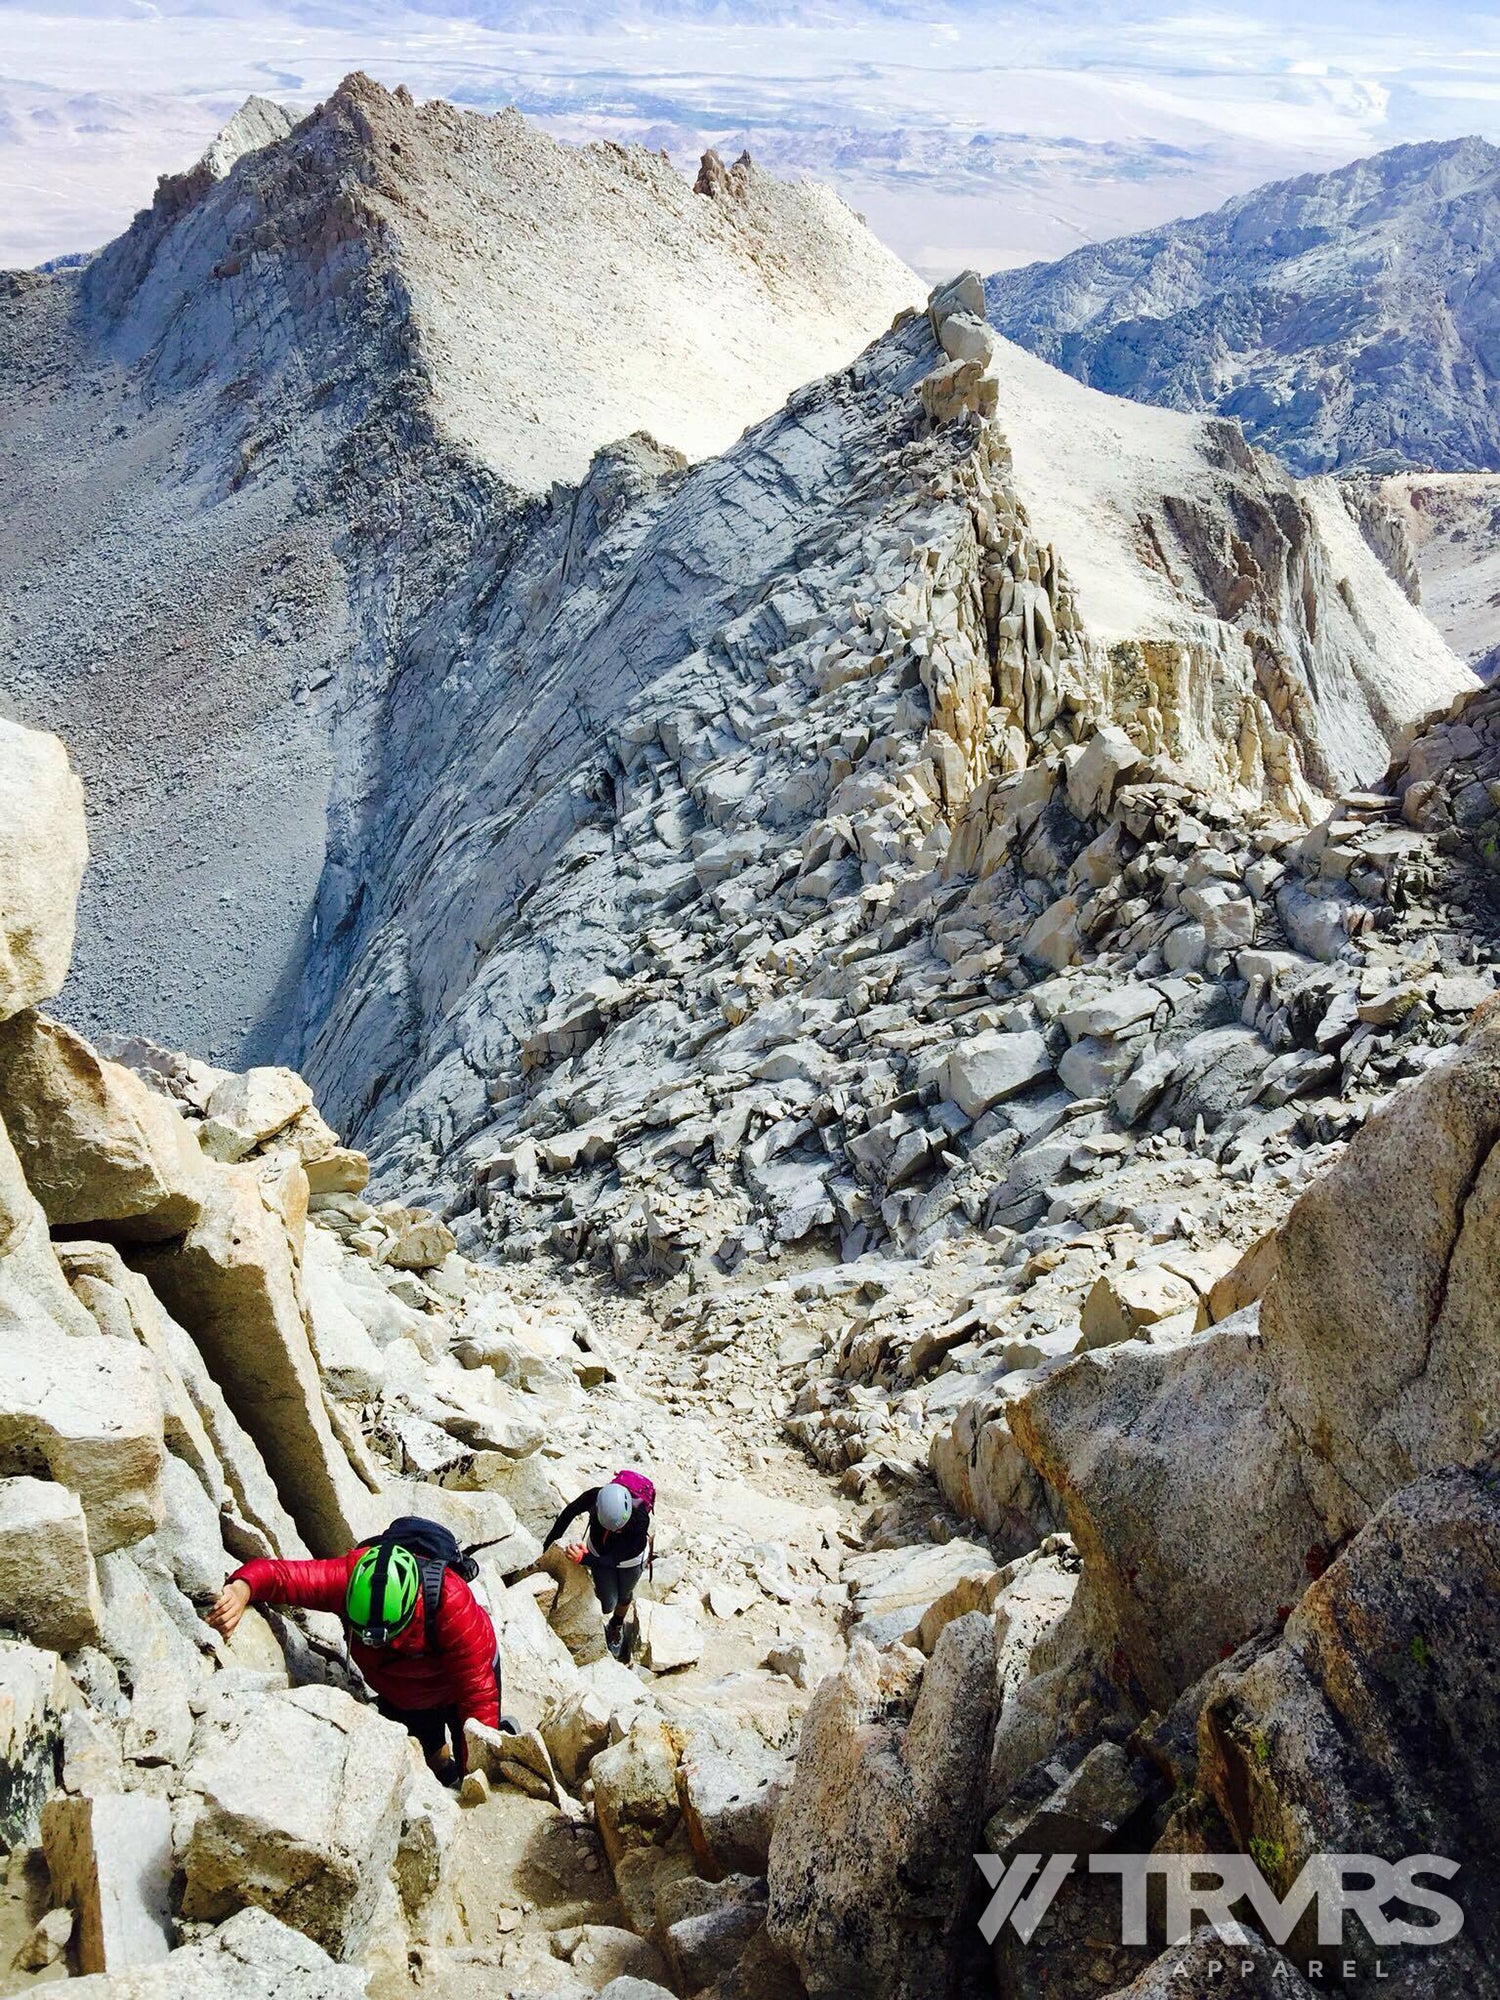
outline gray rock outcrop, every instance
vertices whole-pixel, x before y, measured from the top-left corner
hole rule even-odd
[[[159,1965],[73,1981],[81,2000],[366,2000],[368,1989],[364,1973],[356,1967],[340,1967],[304,1935],[257,1910],[245,1910],[225,1923],[206,1942],[177,1949]]]
[[[1497,1717],[1483,1658],[1488,1648],[1488,1606],[1500,1553],[1496,1468],[1490,1461],[1472,1470],[1450,1469],[1409,1485],[1385,1505],[1300,1600],[1275,1647],[1244,1663],[1233,1662],[1211,1678],[1199,1721],[1200,1773],[1240,1848],[1262,1857],[1283,1894],[1312,1854],[1322,1852],[1405,1856],[1419,1828],[1425,1852],[1459,1861],[1464,1926],[1457,1937],[1440,1946],[1406,1940],[1381,1954],[1357,1925],[1347,1923],[1340,1950],[1363,1972],[1382,1954],[1386,1975],[1419,2000],[1491,1980],[1498,1910],[1490,1854],[1492,1770],[1488,1747]]]
[[[287,1216],[266,1195],[253,1167],[221,1166],[204,1183],[203,1206],[193,1227],[180,1242],[162,1250],[136,1252],[136,1262],[169,1312],[189,1330],[236,1415],[256,1442],[303,1536],[316,1548],[331,1552],[353,1541],[364,1491],[330,1429],[298,1287],[297,1265]],[[295,1163],[291,1168],[294,1201],[305,1207],[305,1181]]]
[[[53,1226],[113,1225],[123,1234],[149,1240],[181,1236],[199,1216],[202,1152],[173,1105],[150,1091],[132,1071],[101,1059],[88,1044],[59,1023],[27,1011],[0,1026],[0,1097],[12,1108],[7,1126],[31,1186]]]
[[[105,1974],[166,1961],[170,1952],[170,1895],[173,1864],[172,1815],[166,1801],[144,1793],[102,1793],[49,1800],[42,1817],[42,1839],[53,1896],[75,1911],[78,1962],[81,1972]]]
[[[248,1905],[265,1910],[314,1940],[339,1961],[355,1956],[366,1940],[384,1879],[396,1858],[410,1773],[405,1732],[333,1688],[303,1688],[279,1696],[221,1697],[201,1722],[182,1778],[192,1824],[182,1849],[184,1915],[217,1923]]]
[[[1500,1131],[1500,1033],[1493,1026],[1371,1118],[1349,1150],[1298,1202],[1280,1233],[1277,1268],[1262,1301],[1199,1339],[1163,1350],[1130,1341],[1078,1359],[1010,1407],[1009,1425],[1034,1469],[1056,1492],[1136,1673],[1155,1700],[1169,1700],[1218,1656],[1293,1603],[1338,1547],[1393,1493],[1434,1466],[1475,1456],[1488,1432],[1497,1358],[1488,1310],[1491,1150]]]
[[[769,1866],[771,1936],[795,1958],[809,1996],[828,1996],[851,1991],[902,2000],[945,1990],[955,1958],[982,1796],[995,1686],[995,1643],[992,1623],[977,1612],[948,1624],[926,1666],[898,1652],[884,1656],[858,1641],[843,1672],[823,1683],[808,1713],[792,1787],[772,1841]]]
[[[72,951],[77,897],[87,857],[82,788],[59,739],[0,720],[0,880],[5,886],[0,910],[0,1020],[55,996],[66,978]]]

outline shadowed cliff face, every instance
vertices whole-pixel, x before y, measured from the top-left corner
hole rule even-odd
[[[253,104],[199,168],[162,181],[154,204],[84,272],[8,279],[0,312],[0,482],[15,529],[0,560],[5,619],[0,701],[21,719],[67,728],[88,783],[97,860],[80,915],[86,944],[67,999],[75,1018],[102,1029],[150,1016],[164,1036],[230,1055],[269,1049],[286,1029],[314,940],[314,899],[325,867],[359,874],[385,755],[384,705],[396,664],[434,605],[472,597],[553,479],[579,475],[596,448],[643,425],[695,452],[722,447],[802,380],[851,355],[917,287],[834,198],[743,170],[700,195],[658,157],[607,146],[569,152],[508,115],[490,121],[352,79],[294,131]]]

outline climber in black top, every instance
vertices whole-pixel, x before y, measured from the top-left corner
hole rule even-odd
[[[565,1545],[568,1557],[589,1569],[600,1605],[607,1617],[606,1641],[613,1653],[619,1655],[625,1618],[642,1569],[649,1560],[655,1492],[653,1483],[642,1474],[626,1470],[609,1482],[584,1491],[558,1516],[543,1545],[549,1547],[580,1514],[587,1514],[586,1539]]]

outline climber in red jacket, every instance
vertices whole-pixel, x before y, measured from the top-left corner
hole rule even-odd
[[[497,1643],[491,1618],[462,1577],[451,1568],[442,1568],[440,1591],[424,1591],[421,1563],[411,1551],[397,1543],[363,1544],[332,1560],[254,1560],[233,1572],[208,1615],[207,1623],[228,1639],[251,1602],[283,1604],[339,1615],[348,1631],[350,1656],[374,1692],[381,1714],[405,1727],[418,1741],[432,1770],[452,1780],[465,1769],[464,1725],[470,1718],[494,1728],[501,1726]],[[436,1617],[429,1635],[427,1599],[435,1594]]]

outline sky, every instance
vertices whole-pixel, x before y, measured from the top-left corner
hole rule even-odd
[[[710,143],[729,156],[744,147],[777,172],[828,179],[925,278],[1012,266],[1210,207],[1265,181],[1332,166],[1397,143],[1475,133],[1500,141],[1500,9],[1388,0],[1262,0],[1262,4],[948,0],[814,0],[780,6],[705,4],[705,0],[470,0],[384,4],[361,0],[0,0],[0,268],[97,248],[149,201],[157,174],[187,167],[251,90],[307,111],[351,69],[486,111],[514,103],[562,139],[625,138],[665,148],[686,172]]]

